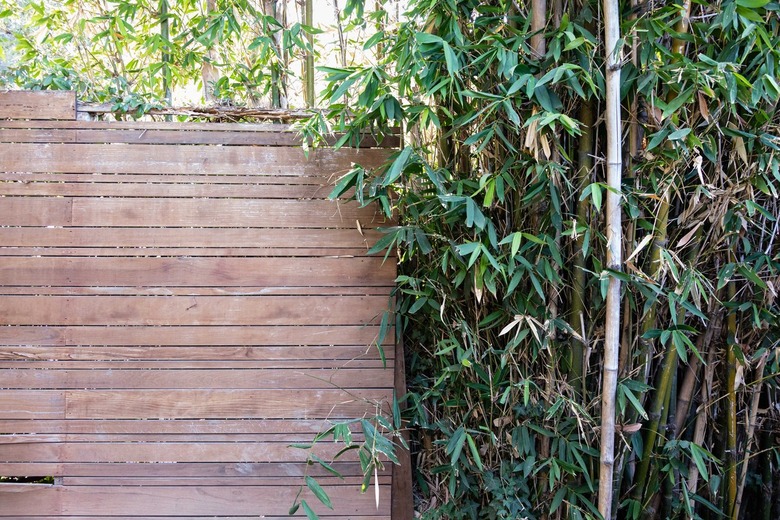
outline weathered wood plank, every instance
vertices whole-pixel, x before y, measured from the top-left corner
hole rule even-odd
[[[191,463],[179,462],[175,464],[102,463],[61,463],[51,462],[25,463],[0,463],[0,474],[16,476],[34,475],[110,477],[174,477],[178,478],[193,477],[229,477],[233,478],[252,477],[274,477],[278,478],[301,477],[305,474],[316,476],[324,476],[330,473],[316,465],[309,466],[304,463],[282,462],[249,463],[243,462]],[[362,475],[359,463],[336,461],[332,465],[343,475]],[[379,469],[378,475],[390,475],[389,468],[386,464],[384,469]]]
[[[222,515],[218,516],[211,515],[207,516],[152,516],[144,515],[143,520],[253,520],[258,519],[257,515],[251,516],[246,515],[238,516],[226,516]],[[24,520],[138,520],[139,516],[71,516],[59,516],[26,516]],[[348,520],[391,520],[390,516],[381,515],[361,516],[350,515]],[[275,516],[263,515],[262,520],[288,520],[292,517],[288,515],[280,516]],[[341,517],[329,515],[324,512],[320,512],[318,516],[324,520],[336,519]],[[0,518],[8,518],[1,513],[0,511]]]
[[[200,370],[227,369],[282,369],[295,370],[320,368],[331,369],[343,368],[347,365],[351,368],[357,369],[390,368],[394,366],[392,360],[371,359],[337,360],[330,359],[308,360],[295,359],[272,361],[255,361],[251,360],[233,361],[195,361],[184,358],[178,360],[170,361],[124,360],[102,361],[68,361],[50,360],[42,361],[18,360],[10,361],[0,360],[0,369],[56,369],[79,370],[87,368],[93,369],[120,370],[126,369],[143,370],[181,370],[185,369]]]
[[[260,171],[250,174],[189,175],[157,172],[156,174],[112,173],[99,172],[91,173],[67,173],[47,172],[41,173],[25,171],[10,171],[0,172],[0,181],[30,183],[34,182],[51,183],[84,183],[91,184],[96,183],[119,184],[131,183],[152,184],[188,184],[214,186],[226,185],[231,186],[261,186],[265,185],[296,186],[331,186],[340,176],[331,172],[316,171],[306,172],[295,170],[286,170],[287,175]]]
[[[278,296],[251,296],[233,297],[207,296],[199,297],[177,296],[1,296],[0,301],[0,315],[6,325],[255,325],[360,325],[374,321],[387,305],[387,299],[380,296],[322,296],[311,302],[301,298]]]
[[[0,226],[72,226],[95,227],[201,227],[218,228],[222,227],[259,228],[356,228],[356,220],[365,228],[383,224],[383,219],[375,215],[374,208],[359,208],[355,203],[344,204],[323,200],[215,199],[210,200],[163,198],[137,199],[81,198],[33,197],[5,197],[0,208]]]
[[[9,389],[201,389],[206,387],[210,389],[326,389],[387,388],[393,385],[393,372],[389,369],[350,368],[347,364],[344,368],[318,369],[231,369],[190,370],[186,369],[164,370],[99,370],[91,368],[76,370],[26,369],[0,370],[0,388]]]
[[[391,287],[389,283],[385,286],[347,286],[341,287],[337,285],[327,286],[285,286],[281,287],[267,286],[238,286],[216,287],[181,286],[172,287],[116,286],[60,286],[40,285],[18,286],[0,286],[0,295],[72,296],[297,296],[305,298],[324,296],[387,296],[390,292]]]
[[[97,361],[125,360],[200,361],[305,361],[320,360],[336,361],[380,359],[376,347],[366,344],[351,346],[317,346],[253,347],[243,346],[197,347],[176,346],[172,347],[151,346],[101,347],[56,347],[30,346],[0,347],[0,360],[11,361]],[[392,349],[385,349],[386,359],[394,359]]]
[[[63,248],[41,247],[0,247],[0,256],[13,257],[127,257],[131,258],[146,257],[211,257],[228,258],[233,257],[254,258],[282,257],[287,259],[306,257],[334,258],[357,257],[385,257],[380,253],[367,255],[368,247],[350,248],[234,248],[119,248],[99,248],[81,247]],[[395,256],[390,254],[390,262],[394,262]]]
[[[254,517],[286,515],[298,491],[296,485],[255,487],[221,486],[163,487],[51,486],[11,484],[0,486],[0,501],[3,505],[3,515],[11,516],[72,515],[76,516],[127,515],[148,517],[153,516],[216,516],[245,515]],[[326,486],[325,490],[333,500],[334,510],[328,514],[352,518],[377,514],[389,517],[386,507],[390,499],[389,486],[380,486],[380,509],[376,509],[373,493],[361,493],[352,486]],[[300,497],[313,504],[318,504],[317,498],[305,489]]]
[[[273,130],[254,131],[220,130],[208,128],[213,124],[204,125],[194,131],[181,126],[187,123],[174,123],[174,127],[155,128],[158,124],[137,123],[128,129],[119,129],[114,121],[93,129],[94,123],[75,122],[62,128],[46,127],[39,123],[28,124],[28,128],[16,128],[0,123],[0,142],[27,143],[119,143],[142,144],[198,144],[276,146],[294,147],[302,145],[302,139],[296,132]],[[400,146],[399,136],[387,136],[379,143],[373,137],[366,135],[360,141],[359,148],[388,148]],[[329,137],[327,143],[333,145],[339,137]]]
[[[305,463],[309,450],[291,447],[289,442],[208,442],[202,443],[197,441],[183,442],[131,442],[127,443],[113,442],[39,442],[31,441],[26,443],[0,443],[0,460],[9,463],[40,462],[83,463],[118,463],[129,461],[136,463],[199,463],[232,462],[257,463],[282,462]],[[317,455],[327,460],[335,456],[344,446],[332,443],[320,443],[313,449]],[[345,458],[356,460],[357,456]]]
[[[119,182],[115,183],[99,182],[74,182],[63,179],[61,174],[59,180],[43,181],[32,181],[0,182],[0,195],[17,196],[108,197],[137,198],[159,197],[196,198],[292,199],[326,199],[333,188],[330,184],[210,184],[203,183],[195,184],[186,184],[167,182],[147,183]],[[24,174],[12,174],[17,178]]]
[[[0,327],[0,345],[20,345],[125,346],[157,345],[162,346],[262,346],[312,346],[369,345],[376,341],[379,330],[378,326],[370,325],[342,326],[327,324],[323,325],[281,326],[267,325],[234,327],[224,326],[133,326],[122,327],[88,326],[69,327],[65,326],[32,326]],[[391,345],[393,340],[393,329],[389,329],[384,344]],[[243,350],[250,360],[253,350]],[[387,357],[392,357],[391,349],[387,349]],[[128,351],[129,358],[135,357]]]
[[[110,173],[213,175],[228,174],[250,175],[259,173],[286,175],[299,175],[310,172],[339,174],[348,171],[353,163],[359,161],[362,165],[371,167],[383,165],[388,153],[380,149],[369,149],[359,150],[343,148],[338,150],[324,148],[312,150],[307,158],[301,148],[272,147],[173,145],[113,144],[53,144],[6,143],[0,145],[0,169],[19,172]]]
[[[159,442],[177,435],[204,436],[218,435],[233,436],[249,435],[260,436],[275,435],[283,431],[293,439],[306,438],[310,441],[318,433],[326,430],[332,423],[327,420],[280,420],[276,419],[250,420],[207,420],[203,419],[167,421],[125,420],[98,420],[20,419],[16,420],[6,419],[1,422],[3,432],[21,436],[32,434],[37,436],[52,435],[60,437],[64,440],[77,440],[88,437],[102,438],[118,435],[130,436],[147,435],[156,436]],[[71,475],[98,475],[103,473],[84,473],[72,472]],[[143,472],[139,474],[128,473],[128,476],[143,476]],[[123,475],[119,469],[113,475]],[[353,426],[356,435],[357,427]]]
[[[34,391],[21,391],[1,390],[0,395],[0,419],[65,419],[65,392],[55,391],[38,392]]]
[[[261,231],[248,228],[239,229],[191,228],[178,229],[162,228],[124,228],[120,230],[98,227],[72,228],[7,228],[0,228],[0,246],[19,247],[78,247],[167,248],[227,248],[238,249],[247,248],[276,250],[309,249],[333,249],[359,247],[365,250],[383,235],[369,228],[364,228],[360,232],[356,229],[265,229]]]
[[[253,419],[277,418],[282,419],[352,418],[376,413],[376,402],[388,402],[392,394],[390,389],[366,389],[347,392],[340,390],[189,390],[65,391],[66,407],[66,419],[87,419],[91,418],[110,419],[191,419],[195,418],[212,419],[244,418]],[[25,392],[31,398],[36,397],[41,400],[49,400],[48,394],[60,392],[42,390]],[[26,394],[20,391],[8,391],[9,394]]]
[[[67,486],[201,486],[279,486],[279,477],[212,477],[208,478],[194,477],[173,478],[169,477],[113,477],[100,476],[96,477],[64,477],[62,485]],[[323,486],[330,485],[353,486],[356,490],[360,489],[363,480],[362,476],[346,476],[342,478],[330,475],[317,478],[318,483]],[[391,477],[387,475],[379,477],[378,481],[381,486],[390,485]]]
[[[76,119],[76,97],[74,91],[0,91],[0,118],[17,119]]]
[[[395,276],[395,266],[379,257],[309,258],[301,257],[292,261],[288,258],[195,258],[191,257],[165,258],[142,257],[134,258],[109,257],[95,258],[86,257],[80,258],[59,257],[19,258],[0,257],[0,285],[21,285],[90,287],[95,286],[112,287],[121,286],[144,287],[250,287],[259,292],[268,287],[300,287],[347,286],[351,287],[392,286]]]

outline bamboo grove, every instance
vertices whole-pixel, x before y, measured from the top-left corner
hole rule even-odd
[[[357,167],[338,182],[334,197],[354,187],[359,201],[377,201],[401,215],[401,225],[388,229],[374,250],[397,249],[403,274],[398,278],[397,320],[409,357],[408,423],[413,433],[419,508],[426,518],[596,518],[602,398],[612,406],[603,378],[607,289],[613,279],[621,282],[614,466],[611,516],[618,518],[777,518],[780,514],[777,389],[778,377],[778,189],[780,185],[778,125],[778,4],[760,0],[622,3],[620,16],[622,173],[620,190],[608,185],[605,116],[604,15],[599,4],[588,0],[519,2],[441,1],[412,1],[405,22],[392,31],[381,28],[364,45],[376,50],[377,61],[367,66],[327,69],[329,114],[312,119],[305,129],[314,136],[327,128],[347,132],[344,143],[356,132],[402,125],[408,143],[384,170],[367,171]],[[606,198],[616,194],[624,216],[618,266],[607,262]]]
[[[617,14],[607,15],[597,0],[410,0],[398,18],[398,2],[341,1],[338,27],[341,59],[317,60],[324,87],[317,110],[299,129],[315,143],[342,133],[337,145],[348,146],[359,133],[402,131],[406,143],[383,169],[368,170],[358,166],[336,181],[332,196],[377,203],[400,218],[372,250],[397,254],[400,271],[394,311],[396,330],[407,351],[408,393],[403,398],[415,469],[416,507],[426,519],[598,518],[601,435],[614,440],[610,517],[623,519],[682,518],[780,519],[780,470],[778,389],[780,328],[778,322],[780,145],[777,106],[780,95],[780,4],[766,0],[679,1],[622,0]],[[285,23],[276,2],[226,1],[161,3],[120,1],[94,4],[113,14],[89,14],[108,29],[81,42],[106,43],[108,52],[49,59],[24,29],[19,32],[20,63],[2,72],[3,81],[30,88],[76,88],[91,101],[113,101],[117,110],[145,110],[164,102],[167,88],[179,81],[202,81],[227,103],[253,103],[262,98],[279,107],[296,76],[289,63],[314,54],[318,32],[308,25]],[[607,69],[619,71],[620,187],[607,183]],[[49,45],[83,39],[83,21],[70,28],[60,10],[47,13],[43,2],[28,2],[33,25],[49,29]],[[618,306],[616,393],[604,390],[605,340]],[[607,239],[606,201],[618,202],[622,219],[619,244]],[[603,36],[609,16],[619,17],[619,49],[608,49]],[[602,411],[615,407],[614,436],[602,430]],[[154,38],[161,19],[169,20],[169,38]],[[608,316],[607,294],[619,281],[620,290]],[[132,31],[138,15],[149,31]],[[132,44],[142,58],[125,61]],[[63,2],[63,12],[74,12],[74,2]]]

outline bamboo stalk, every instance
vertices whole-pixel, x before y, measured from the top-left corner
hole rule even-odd
[[[756,368],[756,380],[753,384],[751,404],[747,420],[747,431],[745,453],[742,463],[736,496],[734,518],[738,518],[739,516],[751,453],[751,448],[756,426],[760,395],[761,389],[763,385],[763,374],[769,352],[765,352],[761,357]]]
[[[650,420],[646,428],[646,433],[643,445],[643,452],[638,466],[634,492],[634,498],[644,502],[645,494],[649,487],[649,482],[650,464],[662,417],[662,413],[669,397],[673,371],[676,367],[677,353],[675,348],[670,345],[666,350],[663,360],[656,389],[656,393],[648,413]]]
[[[307,33],[307,39],[309,48],[306,54],[305,65],[305,85],[306,103],[308,107],[313,107],[315,103],[314,60],[313,37],[312,33]],[[313,27],[313,0],[304,0],[305,4],[305,19],[304,24]]]
[[[569,356],[569,380],[578,396],[585,397],[584,354],[586,331],[586,274],[585,270],[586,264],[583,252],[585,234],[578,234],[574,255],[574,265],[572,285],[571,323],[576,333],[582,336],[583,341],[576,339],[572,340]],[[588,183],[593,164],[592,156],[594,141],[594,99],[582,102],[579,118],[582,126],[582,134],[578,142],[578,162],[579,166],[577,175],[579,190],[583,190]],[[577,225],[588,225],[589,199],[579,200],[577,207]]]
[[[727,328],[728,334],[726,358],[727,365],[725,410],[726,432],[725,458],[724,463],[726,474],[724,480],[724,492],[723,496],[724,504],[723,509],[728,518],[736,519],[737,469],[736,453],[737,447],[737,399],[735,386],[736,382],[737,361],[735,351],[737,326],[736,313],[731,311],[727,319]],[[734,281],[730,281],[728,285],[728,295],[729,301],[734,301],[736,294],[736,285]]]
[[[700,399],[701,403],[699,407],[694,429],[692,440],[693,443],[701,446],[704,441],[707,430],[708,422],[708,413],[711,402],[713,384],[715,369],[715,361],[716,349],[710,346],[708,349],[706,362],[704,368],[703,382],[700,386]],[[698,487],[698,480],[699,474],[698,467],[692,460],[689,465],[687,488],[690,494],[695,493]],[[712,336],[719,335],[721,328],[721,315],[719,314],[711,319],[708,331],[712,330]],[[695,507],[692,497],[689,503],[691,508]]]
[[[167,106],[172,106],[172,94],[170,86],[170,65],[171,56],[167,51],[163,51],[162,55],[163,69],[163,90]],[[164,43],[166,49],[170,39],[169,35],[169,31],[168,8],[169,10],[168,0],[160,0],[159,6],[160,28],[160,35]]]
[[[208,105],[216,100],[213,91],[213,85],[219,80],[219,74],[217,69],[213,64],[217,59],[213,46],[209,46],[205,51],[206,57],[202,60],[201,71],[201,76],[204,99]],[[206,0],[206,15],[208,16],[216,10],[216,0]]]
[[[603,7],[605,38],[606,121],[607,151],[606,177],[608,186],[606,215],[607,225],[607,249],[606,266],[617,271],[621,270],[622,256],[622,237],[620,196],[622,176],[622,139],[620,93],[621,63],[620,34],[620,15],[618,0],[604,0]],[[619,278],[611,276],[607,292],[602,389],[601,424],[601,449],[599,481],[598,509],[604,519],[610,519],[613,499],[613,481],[616,402],[617,381],[619,362],[621,298]]]
[[[690,412],[690,408],[695,390],[701,363],[697,357],[693,357],[690,361],[678,396],[677,405],[678,412],[676,416],[675,430],[679,436],[682,432],[687,418]],[[704,334],[699,337],[696,345],[699,352],[709,349],[715,335],[720,333],[721,325],[720,315],[716,315],[711,317],[707,324]],[[709,304],[710,309],[714,308],[716,302],[712,299]]]
[[[547,20],[547,0],[532,0],[532,7],[531,32],[532,34],[530,42],[532,50],[536,58],[540,58],[544,56],[546,52],[546,43],[544,35],[544,31]]]

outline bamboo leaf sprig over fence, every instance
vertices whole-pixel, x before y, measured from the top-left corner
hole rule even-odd
[[[376,201],[401,215],[399,226],[387,229],[376,249],[397,248],[401,264],[397,302],[398,330],[404,332],[410,373],[407,415],[418,449],[419,507],[427,518],[596,518],[605,308],[605,296],[611,278],[622,282],[613,518],[776,518],[780,513],[777,388],[780,367],[778,313],[780,146],[778,130],[780,6],[765,0],[729,0],[711,3],[623,3],[621,14],[622,71],[623,183],[618,191],[606,183],[605,97],[603,19],[598,3],[586,0],[538,2],[420,1],[411,1],[403,24],[386,27],[365,44],[383,49],[369,66],[323,69],[330,81],[324,95],[333,110],[301,127],[311,137],[333,130],[344,132],[343,145],[363,131],[383,132],[402,124],[408,142],[383,169],[365,170],[358,166],[338,183],[334,197],[353,191],[362,204]],[[623,210],[622,270],[606,264],[605,201],[609,192],[620,196]],[[534,9],[545,9],[541,34],[532,24]],[[455,449],[467,432],[476,449]],[[543,36],[543,54],[531,35]]]

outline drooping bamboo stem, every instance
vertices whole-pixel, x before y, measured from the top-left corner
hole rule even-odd
[[[737,445],[737,410],[736,381],[737,362],[735,349],[737,328],[736,313],[732,311],[727,317],[727,330],[728,334],[726,358],[726,398],[725,405],[726,439],[724,467],[726,471],[724,482],[725,489],[724,496],[724,511],[728,518],[736,519],[737,469],[736,453]],[[730,281],[728,285],[728,293],[729,301],[734,301],[736,294],[736,286],[734,281]]]
[[[605,42],[606,117],[607,155],[606,174],[608,187],[606,212],[607,232],[607,245],[606,266],[615,271],[620,271],[622,262],[622,238],[620,197],[622,174],[622,139],[620,93],[620,73],[621,51],[619,42],[620,36],[620,15],[618,0],[604,0],[603,7]],[[602,389],[601,424],[601,447],[598,508],[603,518],[610,519],[613,499],[613,482],[616,400],[617,382],[619,362],[621,298],[619,278],[611,276],[607,292]]]

